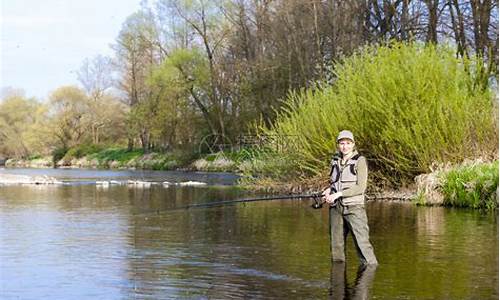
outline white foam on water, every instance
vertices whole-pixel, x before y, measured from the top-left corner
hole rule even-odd
[[[50,177],[46,175],[40,176],[33,176],[35,177],[25,175],[7,174],[0,174],[0,184],[7,185],[61,185],[65,183],[53,177]]]
[[[192,181],[185,181],[187,182],[182,182],[178,183],[178,185],[183,186],[197,186],[206,185],[208,184],[204,182]]]

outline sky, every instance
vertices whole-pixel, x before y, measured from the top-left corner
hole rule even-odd
[[[140,8],[140,0],[0,0],[0,70],[0,87],[3,91],[7,87],[24,90],[27,97],[34,97],[44,101],[52,91],[64,85],[74,85],[78,84],[76,72],[82,65],[85,58],[93,59],[97,54],[112,56],[113,52],[109,45],[114,43],[126,18]]]

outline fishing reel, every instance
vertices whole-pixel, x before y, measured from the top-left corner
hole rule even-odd
[[[323,203],[324,203],[321,198],[322,198],[322,195],[320,194],[315,194],[313,197],[314,203],[310,206],[314,209],[321,209],[323,207]]]

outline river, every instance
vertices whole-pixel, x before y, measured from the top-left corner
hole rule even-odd
[[[2,169],[0,173],[53,176],[67,183],[63,185],[0,185],[0,299],[17,299],[253,299],[362,299],[366,297],[376,299],[498,299],[498,214],[439,207],[417,207],[410,203],[392,202],[367,202],[367,208],[371,237],[380,265],[376,268],[359,269],[355,250],[349,237],[347,264],[330,264],[327,209],[312,210],[310,200],[268,201],[209,208],[175,209],[191,204],[253,196],[234,186],[236,176],[223,173],[209,173],[118,171]],[[206,186],[154,185],[146,188],[128,185],[98,186],[95,181],[110,179],[181,182],[190,180],[204,182]]]

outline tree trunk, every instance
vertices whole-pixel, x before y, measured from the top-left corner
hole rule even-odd
[[[132,151],[134,147],[134,143],[133,138],[129,137],[128,138],[127,147],[127,151]]]
[[[437,0],[426,0],[425,2],[427,6],[428,10],[428,17],[427,38],[427,42],[430,43],[437,44],[437,37],[438,15],[438,7],[439,1]]]

